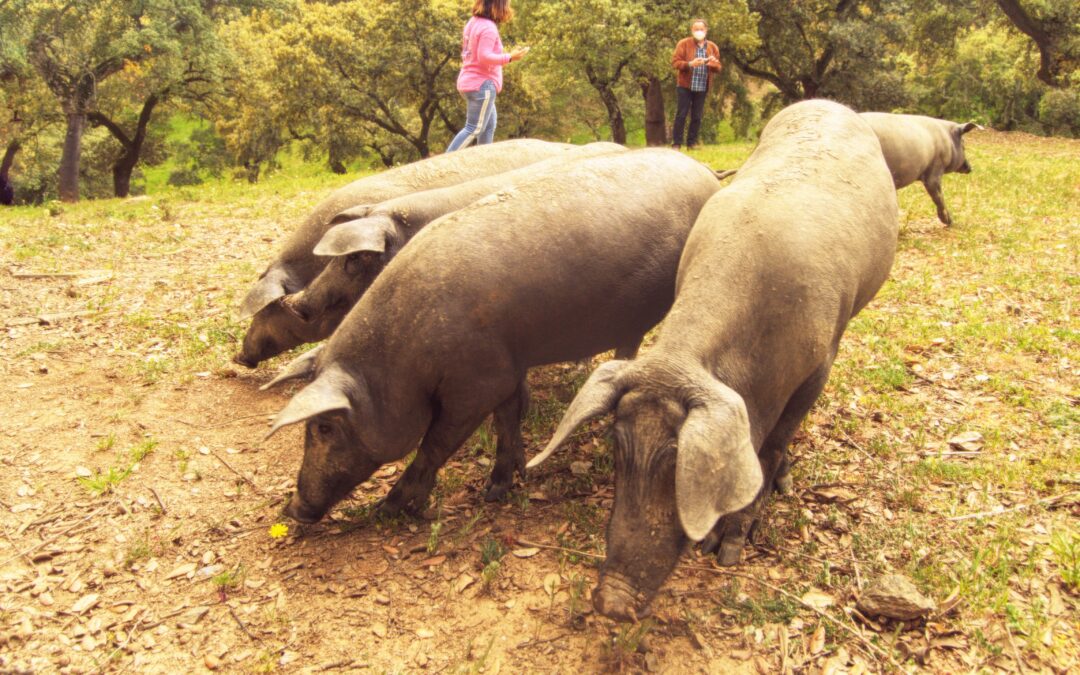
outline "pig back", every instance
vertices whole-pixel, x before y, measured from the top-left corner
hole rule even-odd
[[[700,208],[720,185],[709,168],[671,150],[641,150],[570,161],[558,172],[507,187],[427,226],[394,258],[343,323],[328,348],[355,323],[384,336],[371,338],[394,351],[428,354],[432,359],[461,358],[468,350],[492,349],[510,354],[520,367],[580,358],[609,349],[640,336],[663,316],[672,301],[678,257]]]
[[[763,352],[773,348],[805,353],[808,362],[816,362],[838,337],[847,321],[869,301],[887,277],[894,257],[898,227],[895,189],[875,136],[866,122],[844,106],[826,101],[810,101],[791,106],[775,116],[762,133],[761,142],[727,188],[722,189],[703,207],[680,262],[676,303],[659,340],[698,340],[698,351],[715,351],[718,343],[732,344],[747,339]]]
[[[538,161],[557,156],[575,147],[570,144],[549,142],[533,139],[517,139],[473,147],[424,159],[361,178],[337,189],[319,203],[287,241],[275,264],[287,267],[294,282],[303,287],[324,267],[327,259],[314,256],[312,250],[328,229],[332,218],[342,210],[364,204],[375,204],[418,191],[449,186],[473,179],[509,171]]]

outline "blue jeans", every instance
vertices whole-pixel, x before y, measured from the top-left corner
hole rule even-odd
[[[446,152],[451,152],[467,146],[474,142],[479,145],[492,143],[497,121],[497,115],[495,103],[496,95],[495,83],[491,80],[486,80],[476,92],[461,92],[467,103],[467,113],[465,126],[455,137],[447,148]]]

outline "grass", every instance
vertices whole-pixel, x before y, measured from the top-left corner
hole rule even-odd
[[[116,455],[117,464],[98,470],[91,476],[78,478],[79,482],[89,491],[96,496],[101,496],[110,492],[133,473],[139,463],[152,453],[158,443],[150,437],[141,442]],[[111,435],[98,444],[98,450],[111,448],[115,440]]]

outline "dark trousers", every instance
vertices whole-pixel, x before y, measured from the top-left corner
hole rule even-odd
[[[686,146],[695,146],[698,141],[698,136],[703,114],[705,100],[707,95],[707,91],[695,92],[683,87],[677,87],[677,110],[675,118],[673,133],[673,145],[679,146],[683,145],[683,135],[687,114],[690,113],[690,122],[686,140]]]

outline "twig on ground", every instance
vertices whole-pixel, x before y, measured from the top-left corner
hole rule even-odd
[[[320,666],[315,670],[318,672],[322,672],[339,669],[350,668],[357,669],[368,668],[369,664],[363,662],[357,663],[355,658],[350,658],[324,664]]]
[[[12,277],[18,279],[53,279],[76,278],[81,275],[78,273],[44,273],[14,272],[14,271],[10,273]]]
[[[5,529],[0,529],[4,537],[11,545],[13,550],[18,550],[18,545],[7,531],[5,527]],[[23,554],[21,555],[29,566],[34,567],[34,563],[32,558],[28,554]]]
[[[264,497],[268,495],[256,484],[252,480],[229,464],[226,460],[219,455],[215,451],[211,450],[211,454],[222,463],[225,467],[238,476],[254,490],[258,494]]]
[[[1071,497],[1080,496],[1080,491],[1074,491],[1072,492],[1039,499],[1029,503],[1019,504],[1010,508],[998,507],[997,509],[947,518],[948,521],[959,521],[976,518],[991,517],[1007,513],[1026,509],[1036,505],[1056,502]]]
[[[218,428],[238,423],[244,421],[257,418],[264,418],[264,419],[273,414],[274,413],[258,413],[234,418],[221,422],[204,426],[206,428]]]
[[[563,547],[543,544],[527,540],[519,537],[515,540],[517,544],[524,547],[531,547],[558,551],[581,556],[602,560],[606,556]]]
[[[516,645],[514,649],[518,649],[536,646],[553,642],[572,636],[575,633],[569,632],[565,632],[550,638],[542,639],[530,639],[527,643]]]
[[[162,515],[166,515],[167,511],[162,499],[153,487],[149,487],[150,492],[151,492],[158,504],[161,511]]]
[[[1025,673],[1027,669],[1025,667],[1020,655],[1007,621],[1004,624],[1008,641],[1012,650],[1013,656],[1018,668],[1019,673]]]
[[[131,643],[139,629],[140,625],[143,620],[142,616],[127,633],[127,636],[123,644],[118,645],[104,660],[98,667],[97,673],[102,673],[111,665],[114,658]],[[124,672],[134,662],[134,658],[131,663],[122,668],[118,673]]]
[[[226,605],[227,610],[236,623],[252,642],[256,643],[260,642],[259,638],[252,634],[230,605]]]
[[[29,548],[19,552],[1,562],[0,561],[0,569],[18,558],[26,556],[35,551],[51,543],[68,534],[87,521],[98,515],[101,511],[103,507],[95,510],[68,528],[43,540],[37,544]]]

